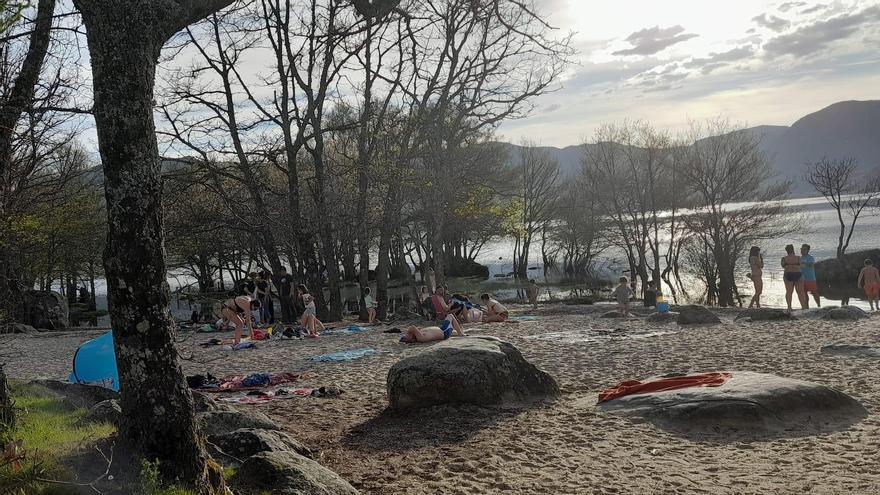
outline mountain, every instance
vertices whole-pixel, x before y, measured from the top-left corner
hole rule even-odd
[[[804,164],[820,160],[824,157],[833,158],[855,158],[859,163],[863,172],[873,171],[880,167],[880,101],[844,101],[829,106],[817,112],[805,116],[780,132],[774,130],[762,138],[762,147],[771,159],[779,176],[795,182],[795,192],[801,194],[810,192],[809,186],[803,182]],[[750,130],[758,132],[761,126]]]
[[[744,130],[757,134],[761,141],[761,147],[770,159],[779,178],[792,181],[794,185],[794,196],[807,196],[816,194],[803,179],[805,164],[825,158],[857,158],[863,173],[880,169],[880,101],[845,101],[834,104],[800,119],[790,126],[761,125]],[[559,161],[563,174],[575,173],[580,170],[583,146],[569,146],[561,148],[543,146],[539,148],[547,151]],[[506,144],[508,151],[508,163],[514,164],[519,162],[522,146],[513,144]]]

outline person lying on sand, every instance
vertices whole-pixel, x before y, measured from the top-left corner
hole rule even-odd
[[[415,326],[411,326],[406,329],[400,339],[400,342],[407,343],[421,343],[445,340],[454,334],[457,336],[466,336],[463,332],[459,323],[455,317],[450,314],[440,323],[440,326],[431,326],[420,328]]]
[[[495,322],[507,322],[509,317],[509,312],[507,308],[496,300],[491,298],[489,294],[485,293],[480,296],[481,301],[485,305],[486,309],[484,313],[483,321],[488,323]]]

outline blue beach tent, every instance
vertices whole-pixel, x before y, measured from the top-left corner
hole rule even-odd
[[[75,353],[73,361],[73,371],[69,378],[70,383],[77,383],[100,386],[119,391],[119,378],[113,342],[112,331],[82,344]]]

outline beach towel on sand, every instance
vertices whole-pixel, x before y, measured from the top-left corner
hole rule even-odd
[[[527,315],[524,315],[520,316],[515,316],[509,317],[509,320],[514,321],[521,321],[523,322],[528,321],[535,321],[540,320],[538,316]]]
[[[666,378],[643,382],[639,381],[625,381],[612,388],[602,391],[599,395],[598,403],[604,402],[630,395],[658,392],[694,387],[717,387],[722,385],[732,377],[730,373],[714,372],[712,373]]]
[[[350,326],[339,328],[333,328],[325,330],[319,333],[322,335],[347,334],[352,334],[368,332],[368,330],[355,324],[348,325]]]
[[[347,351],[343,351],[330,354],[312,356],[309,360],[320,362],[337,362],[353,360],[363,357],[376,355],[380,353],[375,350],[367,348],[363,348],[361,349],[356,349]]]

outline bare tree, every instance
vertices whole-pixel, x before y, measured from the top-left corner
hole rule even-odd
[[[519,224],[517,228],[514,271],[518,279],[527,279],[528,263],[532,241],[551,219],[558,194],[559,164],[547,151],[536,147],[534,143],[524,141],[521,146],[519,173],[518,178],[520,182],[516,195],[520,210]]]
[[[223,476],[217,467],[208,463],[193,413],[193,402],[177,357],[174,338],[175,325],[169,309],[170,298],[165,267],[161,173],[153,115],[153,97],[156,66],[164,43],[180,29],[230,4],[232,0],[158,0],[150,2],[127,1],[110,3],[100,0],[73,0],[84,20],[92,66],[94,90],[94,112],[104,173],[108,221],[108,233],[104,259],[117,365],[119,369],[121,406],[126,413],[120,420],[120,437],[138,453],[161,460],[161,471],[169,479],[176,479],[205,493],[224,493]]]
[[[760,138],[754,134],[733,126],[727,120],[717,119],[701,123],[693,123],[687,140],[694,143],[684,150],[680,169],[682,183],[693,195],[693,212],[682,218],[690,234],[698,238],[704,245],[695,249],[700,253],[711,253],[717,275],[717,303],[722,306],[736,306],[736,264],[750,245],[763,240],[773,239],[795,232],[800,226],[797,216],[789,212],[781,201],[787,198],[789,183],[774,182],[771,166],[760,148]],[[700,258],[704,273],[712,272],[710,265]],[[715,279],[705,281],[710,288],[715,286]]]
[[[873,177],[857,177],[858,163],[855,158],[837,159],[824,158],[820,161],[807,165],[805,179],[818,193],[822,195],[835,211],[839,225],[839,233],[836,254],[837,258],[842,260],[853,236],[857,222],[865,209],[874,206],[880,206],[880,174]]]

